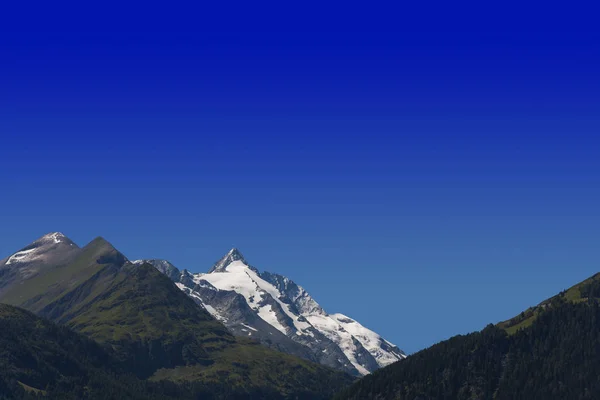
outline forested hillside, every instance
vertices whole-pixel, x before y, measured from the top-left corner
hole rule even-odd
[[[135,399],[167,399],[171,397],[156,384],[150,383],[137,379],[125,370],[111,354],[95,342],[70,330],[39,318],[27,311],[0,303],[0,399],[27,399],[39,396],[51,399],[76,399],[91,398],[114,399],[122,398]]]
[[[338,395],[337,399],[458,400],[490,399],[499,400],[511,400],[518,399],[537,400],[600,399],[600,308],[594,285],[585,284],[578,287],[582,296],[576,302],[566,298],[565,291],[551,300],[544,309],[536,311],[536,317],[528,325],[511,334],[498,326],[490,325],[480,332],[454,337],[415,354],[402,361],[371,374]]]

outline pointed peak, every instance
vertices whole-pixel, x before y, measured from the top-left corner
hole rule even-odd
[[[236,248],[234,246],[227,254],[227,256],[232,258],[234,260],[243,260],[244,258],[240,251]]]
[[[93,246],[101,246],[108,247],[112,249],[116,250],[112,244],[102,237],[98,236],[91,241],[86,245],[86,247]]]
[[[80,250],[78,246],[64,235],[58,232],[52,232],[40,237],[9,257],[3,260],[4,265],[29,263],[35,261],[43,263],[50,259],[59,259],[66,256],[74,251]]]
[[[76,245],[70,239],[60,232],[51,232],[37,239],[34,243],[41,243],[56,244],[63,243],[69,245]]]
[[[44,239],[48,239],[59,240],[65,238],[66,238],[64,234],[60,232],[51,232],[41,237]]]
[[[112,245],[112,244],[102,237],[98,236],[84,247],[83,251],[93,252],[98,255],[98,262],[102,264],[108,263],[112,263],[122,265],[129,260]]]
[[[235,261],[240,261],[251,268],[241,253],[237,248],[232,248],[229,252],[216,263],[214,265],[209,271],[208,273],[219,272],[225,272],[228,265]]]

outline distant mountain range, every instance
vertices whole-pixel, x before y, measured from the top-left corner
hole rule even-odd
[[[185,399],[299,399],[448,400],[593,400],[600,399],[600,273],[505,321],[467,335],[459,335],[407,357],[398,348],[343,314],[328,314],[304,289],[282,275],[260,271],[248,263],[239,251],[234,248],[205,273],[191,273],[163,260],[130,261],[103,238],[98,238],[81,248],[59,232],[44,236],[0,261],[0,304],[0,337],[0,399]]]
[[[328,314],[310,295],[305,289],[286,277],[274,273],[262,272],[249,264],[237,249],[232,249],[209,269],[208,273],[193,274],[186,270],[181,271],[167,261],[151,259],[134,261],[134,264],[149,263],[166,275],[182,290],[238,336],[251,337],[272,348],[360,376],[367,374],[406,357],[400,349],[354,320],[342,314]]]
[[[81,248],[62,234],[52,232],[0,261],[0,303],[10,304],[0,308],[0,342],[5,344],[0,354],[0,397],[23,398],[39,393],[58,399],[99,398],[89,393],[103,394],[102,398],[155,398],[208,399],[263,398],[268,399],[327,398],[351,381],[350,375],[280,352],[271,350],[255,341],[245,338],[237,338],[220,322],[180,290],[173,282],[151,265],[144,263],[132,263],[104,239],[98,238]],[[37,315],[24,312],[20,307]]]
[[[150,264],[168,277],[185,293],[211,315],[226,326],[233,335],[252,338],[269,347],[358,376],[362,376],[406,357],[400,349],[344,314],[328,314],[303,288],[284,276],[267,272],[260,272],[248,263],[237,249],[232,249],[209,269],[208,273],[191,273],[187,270],[181,271],[166,260],[149,259],[133,261],[133,265]],[[66,278],[76,281],[86,279],[95,269],[78,268],[50,270],[55,266],[73,264],[82,253],[89,252],[97,246],[103,254],[104,262],[119,266],[128,262],[127,258],[102,239],[97,239],[82,249],[63,234],[56,232],[44,236],[0,262],[0,300],[13,304],[17,304],[63,323],[67,321],[73,311],[71,303],[58,310],[48,308],[48,302],[56,297],[60,297],[66,289],[60,283]],[[38,294],[39,288],[29,289],[32,285],[40,285],[42,278],[35,278],[43,272],[45,286],[42,296],[25,297],[32,293]],[[64,309],[68,310],[68,315],[60,316]]]

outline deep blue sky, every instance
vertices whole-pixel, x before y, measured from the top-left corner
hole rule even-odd
[[[347,313],[410,353],[453,335],[468,332],[509,317],[600,270],[600,138],[600,33],[591,31],[592,9],[471,9],[404,10],[340,8],[236,8],[236,15],[213,9],[156,9],[146,5],[142,8],[60,9],[13,10],[4,14],[0,44],[0,259],[45,233],[60,230],[82,245],[100,234],[131,258],[167,258],[179,267],[202,272],[234,245],[259,269],[282,273],[304,286],[328,311]]]

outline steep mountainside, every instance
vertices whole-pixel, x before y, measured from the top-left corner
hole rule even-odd
[[[463,336],[457,336],[408,357],[405,361],[388,366],[362,379],[338,395],[336,399],[394,399],[405,400],[448,399],[533,400],[600,399],[600,298],[599,284],[597,275],[537,306],[531,315],[523,313],[515,323],[522,325],[515,330],[510,322],[486,327],[483,331]]]
[[[112,355],[95,342],[69,330],[42,319],[27,311],[11,306],[0,304],[0,398],[9,398],[18,399],[33,398],[35,394],[44,394],[47,399],[71,399],[94,398],[117,399],[165,399],[170,397],[165,393],[161,393],[158,385],[144,382],[127,373]]]
[[[138,260],[133,263],[150,263],[174,280],[178,287],[225,325],[237,336],[251,337],[270,347],[356,375],[364,375],[406,357],[403,352],[374,332],[361,325],[356,321],[342,314],[329,314],[301,287],[284,276],[260,271],[248,263],[237,249],[232,249],[206,273],[193,274],[185,270],[180,272],[171,264],[163,260]]]
[[[67,263],[71,260],[78,254],[80,250],[78,246],[59,232],[46,235],[42,237],[8,257],[0,261],[0,294],[1,296],[7,287],[13,286],[39,274],[46,267],[51,267]]]
[[[50,249],[47,255],[39,260],[37,264],[37,273],[19,281],[5,284],[4,289],[0,296],[0,302],[16,305],[37,313],[42,311],[47,306],[92,277],[103,271],[118,271],[128,260],[109,243],[101,238],[96,238],[83,248],[73,252],[69,255],[68,262],[58,257],[54,257]],[[29,270],[29,265],[19,263],[15,266],[9,266],[22,276],[21,269]],[[44,237],[52,236],[58,234],[51,234]],[[7,267],[6,264],[0,271]]]
[[[84,334],[100,343],[107,345],[116,360],[139,378],[210,384],[208,393],[227,391],[227,398],[250,393],[268,394],[269,398],[285,398],[298,395],[323,398],[349,382],[349,377],[321,366],[265,348],[252,341],[237,339],[218,321],[174,285],[172,281],[148,264],[132,264],[111,245],[99,237],[83,248],[67,263],[42,265],[37,274],[17,284],[8,284],[0,297],[0,301],[20,306]]]
[[[511,334],[517,332],[520,328],[525,328],[531,325],[536,318],[544,311],[563,300],[570,302],[577,303],[585,301],[590,297],[600,297],[600,272],[593,276],[550,298],[543,301],[536,306],[529,308],[518,315],[506,321],[501,322],[497,325]]]
[[[220,355],[219,368],[191,365],[173,370],[160,370],[160,376],[147,380],[138,379],[133,375],[131,366],[121,362],[111,348],[102,346],[78,333],[40,318],[29,312],[12,306],[0,304],[0,399],[34,399],[63,400],[103,399],[108,400],[182,400],[279,399],[283,398],[298,399],[329,398],[332,388],[340,387],[339,374],[327,374],[323,380],[319,375],[324,372],[322,368],[314,364],[303,367],[292,356],[280,355],[256,344],[233,346]],[[238,364],[245,367],[237,373],[231,373],[230,364]]]

